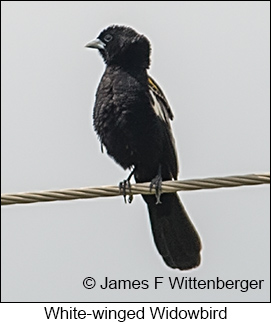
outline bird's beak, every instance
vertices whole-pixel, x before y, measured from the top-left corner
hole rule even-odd
[[[101,40],[97,39],[94,40],[89,42],[85,45],[85,47],[90,48],[101,49],[105,49],[105,45]]]

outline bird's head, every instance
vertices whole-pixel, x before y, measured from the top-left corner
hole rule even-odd
[[[129,27],[123,26],[113,25],[103,30],[98,37],[94,40],[86,44],[85,47],[98,49],[104,60],[107,65],[113,65],[111,64],[119,65],[125,67],[126,65],[130,67],[141,68],[148,68],[150,63],[150,43],[148,39],[143,35],[137,33],[136,31]]]

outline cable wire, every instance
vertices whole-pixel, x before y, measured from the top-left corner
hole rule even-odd
[[[9,194],[1,194],[1,205],[21,204],[28,203],[44,202],[66,200],[84,199],[102,197],[106,197],[123,195],[118,186],[102,186],[100,187],[90,187],[74,189],[69,189],[53,190],[33,192],[28,192]],[[261,174],[253,174],[233,176],[198,179],[167,181],[162,182],[162,193],[167,193],[180,191],[184,191],[206,189],[212,189],[232,187],[252,185],[270,184],[270,173],[265,173]],[[139,183],[131,185],[131,190],[127,190],[127,195],[146,194],[155,194],[155,189],[150,190],[150,183]]]

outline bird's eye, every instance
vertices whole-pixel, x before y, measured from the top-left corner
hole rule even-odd
[[[113,39],[113,36],[110,34],[106,34],[103,39],[104,39],[104,41],[108,43],[109,42]]]

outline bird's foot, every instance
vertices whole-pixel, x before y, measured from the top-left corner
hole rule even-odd
[[[128,180],[123,180],[123,181],[119,183],[119,189],[122,194],[124,198],[125,203],[127,203],[126,196],[127,198],[127,190],[128,192],[128,203],[131,203],[133,199],[133,196],[131,192],[131,185],[130,180],[126,179]]]
[[[152,180],[150,186],[150,190],[151,192],[153,188],[155,188],[156,204],[160,204],[162,203],[160,199],[162,192],[162,178],[161,174],[159,174],[154,178]]]
[[[128,191],[128,195],[129,195],[128,199],[128,203],[131,203],[133,199],[133,194],[131,192],[131,185],[130,181],[132,176],[133,176],[135,171],[135,166],[132,171],[126,180],[123,180],[123,181],[119,183],[119,189],[122,194],[124,198],[125,203],[127,203],[126,197],[127,195],[127,189]]]

